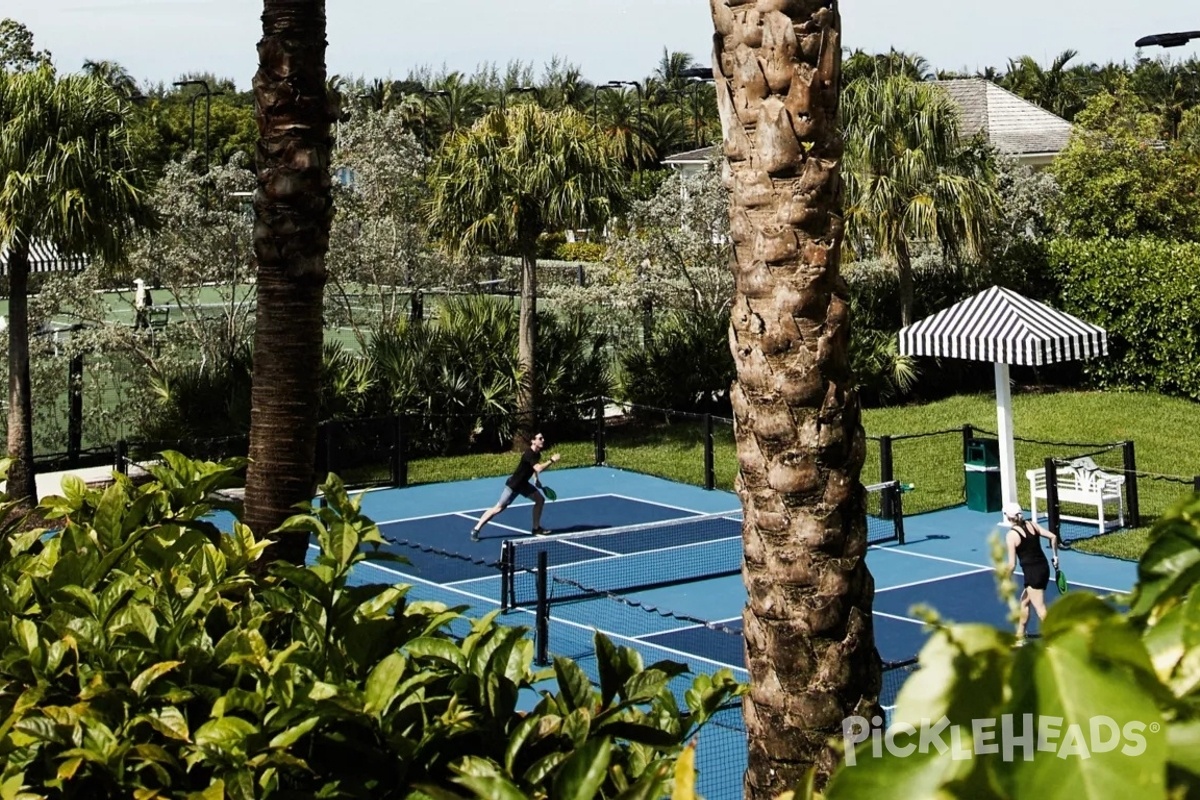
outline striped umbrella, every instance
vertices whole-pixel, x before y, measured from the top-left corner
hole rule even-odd
[[[1001,287],[993,287],[902,329],[899,333],[899,352],[904,355],[952,358],[993,362],[995,370],[1002,498],[1003,502],[1016,501],[1015,465],[1009,369],[1010,364],[1035,366],[1107,355],[1106,330]]]
[[[79,272],[86,268],[91,260],[85,256],[62,256],[56,247],[48,242],[35,240],[31,243],[29,265],[31,273],[72,272]],[[8,249],[0,245],[0,275],[7,274],[9,254]]]

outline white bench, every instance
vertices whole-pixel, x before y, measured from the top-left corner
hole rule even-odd
[[[1060,519],[1097,524],[1099,533],[1124,526],[1124,517],[1122,487],[1126,477],[1102,471],[1090,458],[1084,457],[1072,461],[1056,470],[1057,494],[1059,502],[1093,506],[1097,509],[1095,518],[1060,514]],[[1047,500],[1045,468],[1025,471],[1030,485],[1030,501],[1032,520],[1038,520],[1038,499]],[[1117,503],[1117,518],[1112,520],[1106,519],[1105,503]]]

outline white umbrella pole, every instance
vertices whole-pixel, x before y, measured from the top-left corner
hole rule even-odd
[[[1013,421],[1009,369],[1007,363],[994,363],[997,418],[997,430],[999,442],[1000,474],[1002,503],[1017,501]]]

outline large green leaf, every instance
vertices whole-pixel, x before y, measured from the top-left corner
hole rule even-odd
[[[407,665],[405,657],[398,653],[392,653],[377,664],[368,677],[366,684],[364,712],[376,718],[384,712],[404,675]]]
[[[554,660],[554,668],[562,696],[566,704],[567,710],[572,711],[582,708],[590,707],[592,702],[593,688],[587,676],[576,663],[568,659],[557,657]]]
[[[460,649],[451,642],[445,639],[430,637],[420,637],[408,643],[405,650],[414,656],[435,658],[449,663],[460,671],[466,671],[466,659]]]
[[[182,665],[183,661],[165,661],[153,665],[143,670],[131,683],[131,688],[138,696],[142,695],[149,686],[159,678]]]
[[[592,800],[603,781],[610,762],[612,747],[612,742],[606,736],[590,740],[574,752],[560,767],[553,782],[553,795],[556,800]]]

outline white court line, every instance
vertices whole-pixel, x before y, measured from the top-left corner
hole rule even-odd
[[[924,621],[915,619],[914,618],[883,612],[873,609],[871,614],[895,620],[914,624],[923,625],[927,624]]]
[[[877,545],[870,545],[869,549],[944,562],[963,566],[974,567],[978,570],[985,570],[994,571],[995,566],[984,567],[977,563],[942,557],[898,549],[894,547],[885,547]],[[1093,584],[1078,582],[1068,579],[1070,584],[1077,587],[1101,590],[1118,594],[1129,594],[1133,589],[1120,590]],[[1019,565],[1014,574],[1023,576],[1023,572]]]
[[[645,637],[660,635],[698,629],[710,629],[712,625],[727,625],[731,622],[742,622],[741,616],[724,620],[709,621],[709,625],[691,624],[676,628],[671,628],[661,631],[638,635],[632,638],[641,640]],[[728,633],[735,633],[742,635],[741,631],[729,631]],[[715,631],[719,633],[726,633],[725,631]],[[652,641],[647,643],[654,644]]]
[[[430,514],[399,518],[375,522],[377,526],[389,525],[448,516],[481,514],[493,506],[472,509],[447,511]],[[616,495],[604,494],[570,497],[556,502],[565,503],[581,500],[599,499]],[[532,500],[524,502],[516,502],[509,508],[514,508],[532,504]],[[381,487],[385,488],[395,488],[393,487]]]
[[[888,591],[944,581],[966,576],[993,572],[992,569],[976,567],[975,569],[938,577],[929,578],[877,589],[876,594]]]
[[[685,512],[696,515],[705,515],[710,516],[716,514],[742,514],[742,508],[733,509],[728,511],[715,511],[707,512],[655,501],[618,494],[613,493],[607,496],[610,496],[639,503],[661,507]]]

